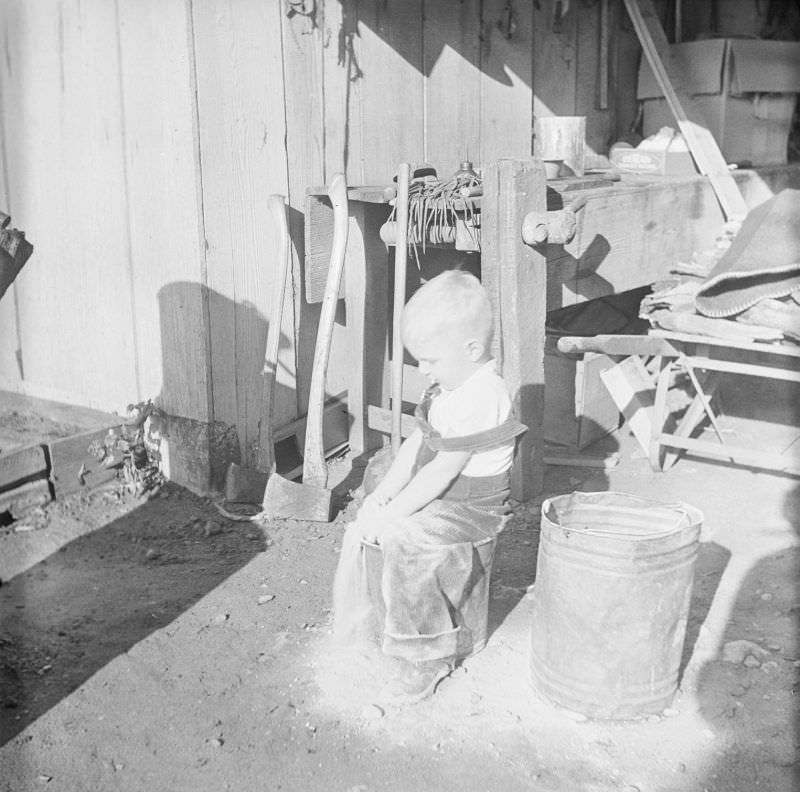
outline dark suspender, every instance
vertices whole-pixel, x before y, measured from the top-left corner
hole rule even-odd
[[[436,452],[443,451],[485,451],[505,444],[527,431],[527,427],[512,416],[508,417],[503,423],[490,429],[458,437],[449,437],[445,438],[431,426],[427,419],[432,400],[440,391],[439,385],[434,385],[425,392],[422,400],[415,410],[415,417],[423,434],[424,440],[429,449]]]

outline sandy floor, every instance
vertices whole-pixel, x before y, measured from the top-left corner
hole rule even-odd
[[[702,509],[705,519],[695,578],[681,686],[669,710],[624,724],[588,720],[542,699],[531,683],[528,652],[541,501],[518,506],[508,530],[501,536],[492,579],[489,644],[440,685],[435,697],[407,709],[376,706],[377,693],[391,667],[374,652],[333,652],[329,639],[330,583],[349,506],[332,525],[285,522],[264,525],[226,522],[209,502],[171,485],[147,502],[109,490],[51,504],[26,531],[8,527],[0,537],[1,789],[16,792],[31,790],[396,790],[558,790],[785,792],[798,788],[796,687],[800,653],[797,643],[799,480],[686,458],[665,474],[652,472],[625,431],[605,441],[621,455],[616,469],[550,467],[547,474],[546,494],[614,489],[667,501],[682,500]],[[728,662],[722,657],[744,639],[758,646]]]

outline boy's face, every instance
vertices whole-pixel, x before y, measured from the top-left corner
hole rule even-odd
[[[444,390],[452,390],[460,386],[476,369],[475,355],[470,352],[470,343],[458,334],[443,334],[434,337],[410,339],[407,345],[409,351],[418,361],[420,372],[429,378],[432,383],[438,383]]]

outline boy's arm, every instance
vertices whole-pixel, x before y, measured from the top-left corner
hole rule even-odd
[[[423,440],[422,432],[417,429],[402,443],[395,458],[386,474],[372,493],[373,498],[382,505],[386,503],[401,491],[411,479],[413,467]]]
[[[418,471],[408,483],[384,508],[386,516],[399,518],[411,515],[443,493],[448,486],[458,475],[464,467],[471,455],[471,451],[445,452],[439,451],[431,461]]]

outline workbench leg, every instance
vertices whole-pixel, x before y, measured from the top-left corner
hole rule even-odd
[[[657,377],[651,425],[649,461],[651,469],[655,471],[662,471],[662,467],[660,438],[667,418],[667,398],[672,365],[670,360],[660,356],[658,357],[659,371]]]
[[[347,334],[350,351],[350,370],[348,378],[348,410],[350,418],[349,443],[351,452],[355,457],[381,446],[383,435],[368,427],[368,408],[370,404],[384,406],[388,401],[385,384],[387,321],[389,313],[388,278],[388,260],[387,249],[377,234],[389,210],[383,205],[360,202],[351,202],[345,269],[345,295]]]
[[[546,182],[542,162],[531,159],[525,160],[502,159],[484,169],[484,188],[482,211],[481,278],[491,297],[495,311],[495,337],[493,351],[512,394],[517,417],[529,427],[519,442],[512,472],[512,498],[526,502],[543,490],[544,358],[546,307],[546,258],[542,253],[524,243],[521,232],[523,219],[530,212],[546,212]]]

